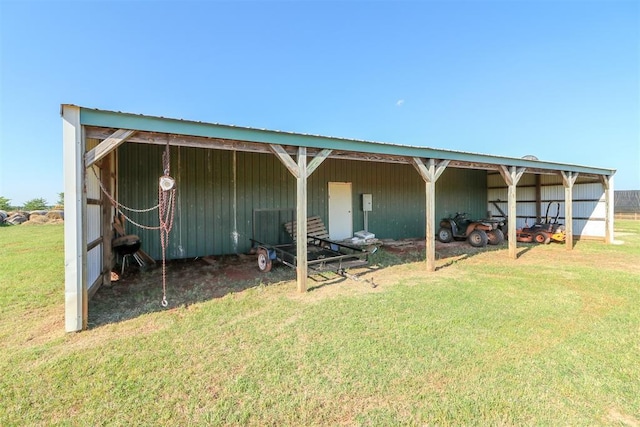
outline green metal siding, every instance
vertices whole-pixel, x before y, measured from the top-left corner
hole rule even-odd
[[[439,179],[436,184],[436,219],[450,216],[454,216],[457,212],[464,212],[468,214],[470,218],[476,219],[485,218],[487,215],[487,172],[482,170],[462,169],[456,169],[450,168],[445,170]]]
[[[169,258],[191,258],[199,256],[244,252],[249,249],[252,230],[252,211],[257,208],[295,207],[295,180],[281,163],[273,155],[180,147],[171,147],[171,174],[177,181],[177,195],[174,226],[170,235],[170,245],[167,252]],[[118,149],[118,177],[120,202],[128,206],[137,208],[153,206],[158,201],[157,184],[162,172],[161,160],[164,147],[141,144],[125,144]],[[132,224],[127,224],[127,232],[139,235],[143,243],[143,249],[156,259],[162,258],[158,230],[139,229]],[[158,226],[157,210],[150,213],[127,213],[135,222],[152,226]]]
[[[369,230],[381,238],[401,238],[424,237],[426,216],[425,207],[425,183],[412,166],[400,164],[363,162],[327,159],[310,178],[308,184],[308,215],[320,215],[327,223],[328,219],[328,182],[352,182],[353,231],[362,230],[364,222],[361,199],[361,194],[372,194],[373,210],[369,214]],[[476,219],[486,217],[487,195],[485,171],[452,168],[445,171],[436,183],[436,225],[440,218],[459,212],[465,212]]]
[[[413,167],[409,165],[328,159],[313,173],[308,182],[308,215],[320,215],[328,224],[328,199],[327,195],[329,182],[352,182],[353,231],[363,230],[364,225],[364,215],[362,211],[361,194],[372,194],[373,210],[369,214],[369,230],[381,238],[404,238],[424,235],[425,207],[424,183]]]
[[[296,209],[296,180],[274,155],[181,147],[171,147],[171,174],[177,181],[177,193],[175,221],[167,254],[169,258],[191,258],[201,256],[245,252],[250,248],[253,226],[253,210],[258,209]],[[328,226],[328,182],[352,182],[353,226],[354,231],[363,229],[364,217],[361,204],[361,194],[368,193],[373,195],[373,210],[369,215],[369,230],[381,238],[425,237],[425,184],[411,165],[330,159],[326,159],[308,179],[308,214],[321,216]],[[158,199],[157,187],[158,179],[162,174],[162,154],[165,147],[143,144],[124,143],[118,150],[118,186],[120,202],[130,207],[143,208],[155,205]],[[483,217],[487,206],[486,171],[447,169],[438,181],[436,187],[436,220],[451,213],[465,211],[476,217]],[[159,231],[139,229],[128,223],[128,233],[138,234],[143,242],[143,249],[156,259],[161,258]],[[131,218],[142,224],[158,226],[157,210],[150,213],[130,213]],[[260,228],[270,227],[260,223]]]

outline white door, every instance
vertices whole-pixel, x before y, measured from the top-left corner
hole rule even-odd
[[[328,182],[329,208],[329,235],[332,240],[342,240],[353,236],[352,219],[352,185],[348,182]]]

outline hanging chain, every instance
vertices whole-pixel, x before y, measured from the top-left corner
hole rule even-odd
[[[121,204],[111,196],[103,185],[94,168],[91,168],[102,191],[125,219],[139,228],[150,230],[159,230],[162,252],[162,284],[163,296],[161,302],[162,307],[167,307],[168,303],[166,297],[166,252],[169,242],[169,234],[173,226],[175,214],[175,193],[176,195],[175,181],[172,188],[165,190],[159,185],[158,196],[158,204],[148,209],[133,209]],[[152,211],[158,209],[159,226],[148,226],[140,224],[133,220],[124,213],[122,209],[138,213],[143,213]],[[170,176],[170,149],[169,140],[167,139],[166,149],[163,155],[163,170],[164,174],[162,178],[167,178],[174,181]]]
[[[118,208],[118,212],[129,222],[138,227],[142,229],[151,230],[160,230],[160,226],[147,226],[139,223],[135,221],[125,214],[119,209]]]
[[[160,237],[162,252],[162,274],[163,296],[161,304],[165,308],[168,304],[166,298],[166,252],[169,241],[169,234],[173,225],[175,209],[175,188],[165,191],[159,188],[159,200],[161,200],[159,214],[160,228]]]
[[[120,209],[121,208],[131,212],[144,213],[152,211],[159,208],[159,204],[149,208],[145,209],[138,209],[130,208],[118,202],[114,197],[109,194],[98,176],[94,168],[92,166],[91,169],[102,191],[105,195],[118,210],[121,213],[125,216]]]
[[[106,197],[110,200],[112,204],[121,215],[129,222],[138,227],[142,229],[151,230],[158,230],[161,228],[158,226],[149,226],[143,225],[135,221],[124,212],[123,209],[129,211],[139,213],[144,213],[152,211],[160,207],[159,203],[151,208],[143,209],[138,209],[130,208],[118,202],[105,188],[93,167],[91,169],[98,183],[101,190]]]
[[[163,297],[161,303],[161,307],[167,307],[168,303],[166,297],[166,252],[169,242],[169,234],[173,226],[175,210],[175,197],[176,189],[174,184],[172,189],[164,190],[160,185],[158,191],[159,209],[158,213],[161,245],[162,251],[162,277]],[[166,150],[163,154],[164,177],[171,179],[170,176],[170,150],[169,141],[167,140]]]

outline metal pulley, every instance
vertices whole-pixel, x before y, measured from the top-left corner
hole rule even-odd
[[[159,181],[159,185],[162,190],[164,191],[168,191],[174,188],[175,184],[175,180],[171,177],[167,175],[160,177]]]

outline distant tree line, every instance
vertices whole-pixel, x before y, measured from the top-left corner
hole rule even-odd
[[[11,204],[11,200],[3,196],[0,196],[0,210],[7,211],[23,210],[24,211],[45,210],[56,207],[61,208],[64,206],[64,193],[60,192],[58,195],[58,200],[54,206],[50,206],[47,201],[43,198],[37,198],[31,199],[27,201],[21,206],[16,206]]]

